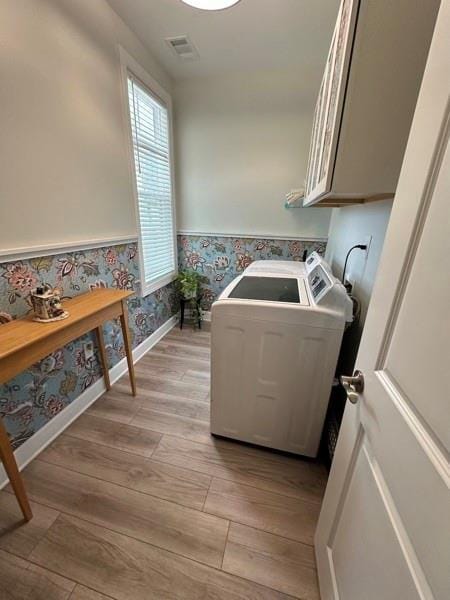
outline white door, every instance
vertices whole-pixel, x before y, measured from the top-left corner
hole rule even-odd
[[[364,373],[365,385],[355,404],[348,402],[315,538],[319,577],[322,600],[450,600],[450,505],[449,482],[450,418],[450,152],[449,143],[450,121],[449,99],[450,85],[450,0],[443,0],[438,19],[405,156],[379,270],[356,365]]]

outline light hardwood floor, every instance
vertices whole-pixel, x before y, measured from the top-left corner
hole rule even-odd
[[[35,518],[24,525],[10,488],[0,492],[0,600],[207,600],[260,600],[296,598],[315,600],[319,599],[312,542],[326,480],[326,470],[318,463],[209,436],[209,333],[174,329],[136,364],[138,397],[130,396],[128,377],[122,378],[23,471]]]

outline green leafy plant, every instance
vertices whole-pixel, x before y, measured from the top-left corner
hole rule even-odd
[[[185,300],[191,300],[199,297],[200,294],[201,284],[207,281],[206,277],[195,271],[180,271],[175,279],[178,293]]]

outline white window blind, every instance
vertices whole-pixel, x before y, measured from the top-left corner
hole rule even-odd
[[[170,137],[169,111],[166,105],[137,79],[128,73],[128,94],[135,167],[138,211],[139,215],[141,250],[141,284],[144,295],[167,283],[176,272],[176,264],[171,174]]]

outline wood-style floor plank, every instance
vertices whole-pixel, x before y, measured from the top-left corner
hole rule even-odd
[[[210,375],[208,369],[202,370],[189,369],[187,364],[180,368],[172,368],[171,363],[172,357],[167,357],[168,367],[156,366],[151,363],[145,363],[142,358],[135,366],[136,375],[140,377],[145,383],[145,377],[154,377],[171,381],[176,381],[184,383],[191,383],[195,385],[209,388],[210,384]],[[126,374],[120,381],[130,386],[129,378]]]
[[[138,393],[138,398],[140,402],[140,408],[147,408],[164,413],[177,415],[199,420],[205,421],[209,423],[210,407],[209,403],[204,400],[194,400],[156,392],[149,390],[140,390]],[[135,417],[138,411],[136,411],[132,416],[131,420]]]
[[[28,573],[32,573],[36,580],[35,588],[29,599],[33,598],[33,600],[48,600],[52,598],[62,598],[70,597],[70,595],[74,589],[76,584],[72,581],[45,569],[37,565],[30,563],[28,570]]]
[[[313,547],[239,524],[231,523],[222,567],[224,571],[237,575],[291,595],[306,600],[319,600],[319,595]]]
[[[115,387],[101,397],[84,412],[88,414],[115,421],[128,424],[141,407],[141,401],[134,397],[129,396],[125,396],[117,391]]]
[[[170,363],[171,368],[187,370],[192,369],[209,373],[210,369],[210,364],[203,360],[196,360],[192,358],[176,357],[169,357],[163,353],[158,352],[156,345],[155,348],[150,351],[139,361],[142,367],[146,365],[153,367],[166,367]]]
[[[320,508],[319,504],[277,494],[252,487],[220,479],[213,479],[205,502],[204,511],[218,516],[290,539],[312,545]]]
[[[43,461],[91,476],[160,498],[169,500],[183,505],[201,510],[208,490],[211,478],[206,475],[175,466],[153,461],[149,459],[76,438],[63,434],[38,457]]]
[[[28,568],[28,562],[1,550],[0,551],[0,598],[3,600],[25,600],[29,595],[33,589],[33,583],[26,578],[25,574]]]
[[[179,381],[183,376],[185,372],[186,372],[184,368],[175,368],[172,364],[170,360],[166,361],[166,366],[158,366],[147,363],[142,359],[135,364],[135,368],[136,374],[146,374],[150,376],[169,379]],[[128,375],[124,375],[124,379],[129,381]]]
[[[203,360],[209,363],[210,357],[210,350],[209,346],[204,346],[194,345],[177,340],[165,338],[157,344],[157,348],[158,352],[161,352],[170,356],[176,356],[190,358],[194,358],[197,360]]]
[[[15,496],[5,491],[0,491],[0,548],[24,558],[27,558],[36,545],[56,519],[59,513],[56,511],[37,504],[31,503],[31,507],[33,512],[33,518],[29,522],[25,522]]]
[[[286,599],[286,595],[197,563],[112,531],[66,515],[61,515],[56,521],[32,553],[32,560],[66,576],[88,587],[119,600],[196,600],[210,598],[216,600],[265,600]]]
[[[321,502],[325,487],[326,480],[324,471],[317,465],[309,461],[281,455],[268,451],[238,444],[225,440],[217,440],[207,445],[193,442],[169,435],[164,435],[152,456],[153,459],[182,467],[185,467],[217,477],[254,486],[266,490],[316,502]]]
[[[148,408],[141,408],[134,417],[131,424],[141,428],[147,429],[158,432],[161,434],[169,434],[200,443],[212,443],[212,437],[210,433],[210,427],[208,422],[192,419],[178,415],[159,412]]]
[[[110,600],[111,598],[110,596],[106,596],[90,589],[84,586],[77,584],[69,600]]]
[[[210,385],[210,374],[205,372],[199,371],[192,369],[188,369],[181,378],[181,381],[188,383],[192,383],[198,385],[206,386],[209,391]]]
[[[0,550],[0,600],[68,600],[75,586],[75,583],[38,566],[33,565],[23,559]]]
[[[91,414],[85,414],[79,416],[65,432],[67,434],[80,439],[93,442],[141,456],[149,457],[157,446],[161,438],[161,434],[146,428],[141,428],[118,422],[97,417]]]
[[[146,396],[148,391],[152,394],[163,394],[186,400],[205,401],[208,391],[202,386],[198,386],[180,381],[169,380],[145,375],[140,371],[136,378],[138,386],[140,385],[137,398],[142,400],[141,396]],[[120,381],[115,386],[115,390],[125,392],[128,388],[125,382]]]
[[[209,348],[210,346],[211,335],[210,331],[200,330],[193,331],[192,329],[187,329],[181,330],[174,327],[163,339],[167,341],[173,340],[185,343],[192,346],[204,346]]]
[[[129,489],[36,460],[26,468],[23,474],[30,498],[38,502],[95,524],[215,567],[219,567],[222,561],[228,529],[228,521],[211,515]]]

